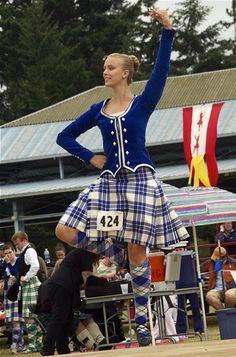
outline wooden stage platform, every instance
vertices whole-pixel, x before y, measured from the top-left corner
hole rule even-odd
[[[83,355],[86,357],[133,357],[189,357],[236,357],[236,339],[231,339],[227,340],[217,340],[198,342],[191,342],[175,344],[162,345],[138,348],[132,348],[116,349],[105,351],[91,352],[87,352]],[[81,353],[73,353],[73,356],[81,357]]]

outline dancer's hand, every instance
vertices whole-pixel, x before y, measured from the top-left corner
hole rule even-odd
[[[90,162],[93,166],[99,169],[102,169],[104,166],[107,160],[106,156],[102,155],[95,155],[91,158]]]
[[[172,29],[172,23],[169,17],[168,10],[158,9],[153,8],[149,8],[148,11],[149,15],[155,20],[162,24],[166,29]]]

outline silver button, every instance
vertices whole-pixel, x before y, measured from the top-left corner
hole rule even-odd
[[[117,163],[116,165],[117,169],[119,166]]]
[[[111,134],[114,135],[114,131],[111,131]]]
[[[128,130],[125,128],[122,130],[125,132]]]
[[[125,140],[125,143],[128,143],[128,140]]]
[[[113,120],[110,120],[110,123],[113,124]]]
[[[126,151],[126,155],[130,154],[129,153],[129,151]]]
[[[125,118],[122,118],[122,121],[125,121]]]
[[[118,155],[116,152],[115,154],[116,158]]]
[[[116,142],[113,142],[113,145],[116,146]]]
[[[127,165],[130,165],[130,163],[131,162],[127,161]]]

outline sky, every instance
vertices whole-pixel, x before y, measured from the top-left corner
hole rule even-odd
[[[232,0],[202,0],[201,2],[202,4],[212,8],[212,10],[211,10],[208,18],[209,24],[213,24],[221,20],[230,20],[230,18],[226,13],[226,8],[232,9],[231,8],[232,4]],[[184,0],[159,0],[158,3],[158,7],[163,8],[168,8],[169,10],[170,15],[172,11],[176,9],[176,4],[177,4],[183,1]],[[234,38],[234,28],[232,25],[228,30],[223,33],[222,32],[222,37],[227,39],[228,38]]]

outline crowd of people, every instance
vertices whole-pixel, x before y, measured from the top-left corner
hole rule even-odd
[[[98,325],[97,311],[85,311],[81,306],[81,292],[92,286],[95,296],[99,289],[99,284],[104,289],[104,280],[111,281],[121,279],[121,273],[131,279],[129,272],[120,269],[107,257],[98,255],[80,248],[73,248],[67,255],[64,244],[60,243],[55,247],[55,259],[47,266],[41,263],[40,267],[38,254],[29,241],[28,235],[24,232],[16,232],[9,242],[0,244],[1,263],[0,267],[3,284],[3,295],[6,325],[11,332],[11,342],[10,349],[13,354],[39,352],[45,356],[54,354],[55,348],[60,355],[70,353],[69,341],[73,335],[82,347],[91,350],[108,348],[104,332]],[[219,245],[214,250],[210,257],[201,264],[201,273],[208,276],[205,298],[207,304],[216,310],[236,307],[236,287],[235,276],[231,273],[236,270],[236,260],[227,253],[227,248]],[[187,334],[186,313],[186,302],[189,302],[192,311],[194,331],[199,334],[204,333],[201,315],[201,310],[197,293],[175,296],[164,302],[166,333],[173,336],[178,341]],[[196,274],[195,268],[189,273],[192,268],[189,263],[182,259],[179,281],[175,284],[177,288],[186,287],[188,283],[185,274]],[[39,314],[49,314],[50,316],[46,334],[44,338],[40,327],[33,318],[35,312]],[[186,251],[188,242],[183,241],[168,247],[167,252],[174,251]],[[120,336],[114,336],[112,342],[118,342],[126,339],[119,318],[117,323]],[[19,282],[19,290],[16,300],[12,301],[9,291],[15,282]],[[118,306],[107,306],[107,312],[111,308],[111,315],[118,314]],[[159,327],[157,322],[154,327],[154,334],[157,341],[160,337]],[[225,227],[231,227],[230,232],[233,238],[235,231],[231,223]],[[28,345],[25,346],[24,334],[27,334]],[[219,244],[219,236],[218,231],[215,238]],[[36,310],[32,310],[32,306],[36,306]],[[234,237],[230,242],[236,242]],[[101,322],[103,317],[100,312]],[[225,242],[221,239],[221,245]]]
[[[69,338],[73,336],[79,341],[82,347],[92,350],[97,349],[106,349],[106,338],[91,314],[80,312],[80,291],[85,288],[87,278],[93,276],[88,282],[88,286],[95,284],[97,289],[98,284],[103,284],[100,278],[113,280],[114,276],[109,276],[110,271],[104,268],[104,258],[82,249],[76,248],[67,254],[64,245],[60,243],[55,247],[55,261],[51,262],[46,268],[49,274],[42,274],[39,262],[40,258],[30,242],[27,233],[18,231],[14,234],[9,242],[1,244],[1,279],[3,290],[2,298],[4,303],[6,328],[11,331],[10,351],[14,354],[39,352],[44,356],[54,354],[55,347],[59,354],[65,354],[70,352],[69,345]],[[47,332],[44,338],[40,326],[34,318],[35,314],[48,314],[50,317],[46,327]],[[118,342],[125,338],[120,326],[120,335],[112,336],[110,340]],[[18,287],[17,295],[12,294],[12,288],[16,283]],[[27,334],[27,347],[24,342],[23,334]],[[103,267],[101,272],[99,261]],[[44,276],[43,281],[38,278]],[[74,313],[79,310],[79,314]]]

